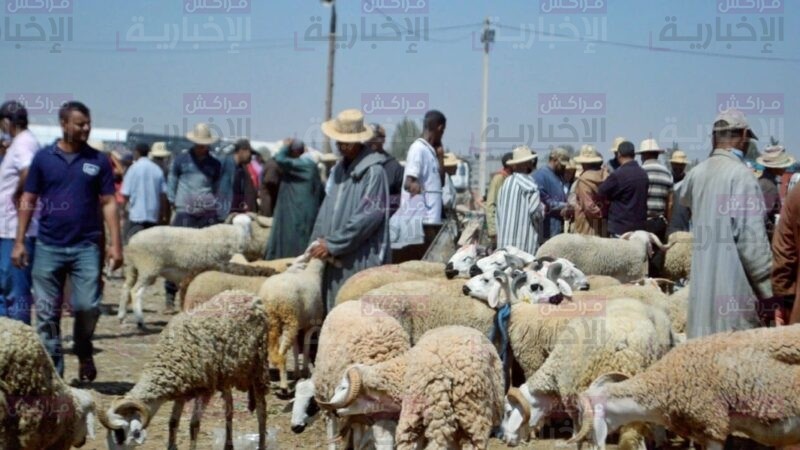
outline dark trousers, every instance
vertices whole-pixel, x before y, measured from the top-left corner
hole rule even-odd
[[[191,215],[187,213],[177,212],[171,225],[172,226],[194,228],[202,228],[217,224],[218,222],[216,215],[197,216]],[[166,305],[169,307],[174,306],[175,296],[178,291],[178,286],[174,283],[166,279],[164,284],[166,296]]]
[[[392,251],[392,263],[396,264],[407,261],[414,260],[421,260],[439,232],[441,225],[423,225],[424,242],[421,244],[411,245]]]
[[[668,223],[664,215],[660,215],[660,216],[648,218],[645,230],[656,235],[664,244],[666,241],[666,234]],[[648,275],[651,277],[660,277],[663,270],[665,256],[665,252],[659,249],[654,247],[654,255],[649,259],[648,266]]]

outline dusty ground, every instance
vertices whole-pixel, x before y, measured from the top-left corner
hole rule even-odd
[[[115,317],[121,284],[121,280],[113,279],[106,282],[102,315],[95,334],[95,359],[99,375],[89,388],[95,391],[99,406],[106,407],[113,396],[124,394],[133,386],[160,332],[172,316],[162,314],[164,302],[162,282],[149,289],[144,306],[147,331],[139,332],[132,324],[120,325]],[[294,434],[290,429],[290,402],[279,399],[272,393],[268,399],[268,428],[276,438],[276,443],[269,448],[294,449],[324,448],[324,423],[317,414],[310,425],[303,434]],[[222,435],[224,428],[224,409],[220,397],[216,396],[211,402],[202,422],[198,449],[222,448],[214,445],[215,431]],[[149,426],[147,442],[142,449],[162,449],[166,447],[167,435],[167,421],[171,408],[169,404],[161,408]],[[257,432],[257,422],[254,414],[248,413],[246,394],[235,393],[234,433],[248,434]],[[569,435],[569,427],[562,423],[560,427],[545,431],[549,437],[521,447],[537,449],[575,448],[566,444],[565,440]],[[178,437],[179,448],[189,448],[188,421],[191,412],[188,403],[181,422]],[[65,379],[69,382],[77,377],[77,359],[69,353],[66,359]],[[84,449],[105,449],[105,430],[97,424],[97,440],[88,442]],[[66,317],[62,323],[66,342],[65,348],[71,348],[72,319]],[[500,441],[493,440],[489,449],[507,448]],[[237,445],[237,449],[250,447]]]

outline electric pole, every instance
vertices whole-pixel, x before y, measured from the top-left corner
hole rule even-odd
[[[482,198],[485,194],[487,185],[486,160],[487,154],[486,129],[488,118],[488,88],[489,66],[489,55],[490,45],[494,40],[495,32],[490,27],[490,20],[488,16],[485,21],[481,41],[484,45],[483,66],[482,106],[481,123],[481,138],[479,160],[479,192]]]
[[[327,88],[325,106],[325,121],[332,119],[332,102],[334,78],[334,62],[336,43],[336,21],[335,0],[322,0],[323,4],[331,6],[331,12],[329,38],[327,76]],[[323,144],[323,153],[332,153],[330,139],[325,134]]]

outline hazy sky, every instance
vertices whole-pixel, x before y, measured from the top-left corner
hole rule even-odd
[[[350,107],[365,109],[369,120],[384,123],[390,134],[404,114],[419,120],[422,113],[415,107],[440,109],[449,117],[444,143],[460,155],[474,154],[479,144],[482,70],[481,22],[489,15],[497,30],[490,56],[489,149],[496,156],[523,142],[540,151],[554,144],[596,144],[606,157],[613,137],[621,134],[637,143],[651,134],[667,147],[674,140],[695,159],[708,154],[708,129],[719,107],[734,103],[744,108],[763,146],[773,134],[796,155],[800,155],[800,89],[796,80],[800,62],[800,4],[777,0],[525,0],[488,1],[340,0],[337,4],[340,30],[348,33],[336,55],[334,112]],[[291,135],[320,143],[319,123],[324,113],[327,43],[326,38],[330,9],[313,0],[135,0],[2,0],[4,14],[0,23],[0,86],[5,98],[26,97],[35,123],[54,122],[55,112],[47,106],[68,97],[82,100],[92,109],[94,127],[138,128],[150,132],[182,133],[196,121],[212,119],[225,136],[248,134],[254,139],[272,141]]]

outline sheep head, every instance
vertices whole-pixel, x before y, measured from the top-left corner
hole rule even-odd
[[[312,379],[298,381],[295,387],[295,396],[293,402],[291,420],[291,428],[294,433],[299,433],[303,432],[307,424],[308,417],[312,413],[310,410],[313,400],[315,392],[315,386]]]
[[[93,440],[95,437],[95,420],[96,410],[94,398],[89,391],[69,387],[71,396],[75,405],[75,413],[76,419],[73,431],[72,445],[76,447],[82,447],[86,442],[87,438]]]
[[[445,267],[445,274],[448,279],[452,279],[458,277],[466,277],[470,276],[470,269],[478,257],[478,245],[471,243],[458,249],[448,261]]]
[[[400,405],[384,389],[400,380],[394,380],[394,374],[392,370],[386,373],[381,372],[383,368],[399,364],[401,368],[405,364],[403,359],[394,359],[374,366],[367,366],[363,364],[356,364],[346,370],[329,401],[325,402],[317,401],[319,406],[329,410],[335,410],[339,416],[347,416],[370,415],[380,413],[399,413]],[[376,383],[376,387],[371,386]]]
[[[324,402],[317,402],[320,406],[331,409],[339,409],[346,408],[354,403],[361,393],[362,385],[362,377],[358,366],[353,366],[348,369],[336,387],[330,401]]]
[[[146,439],[146,430],[151,418],[150,408],[139,400],[126,398],[113,400],[107,411],[99,410],[98,417],[102,425],[108,429],[107,441],[109,449],[129,449],[143,444]]]
[[[244,256],[249,260],[260,259],[264,257],[272,226],[272,218],[257,215],[253,213],[248,213],[235,216],[232,221],[235,226],[238,219],[240,226],[244,226],[244,221],[247,220],[246,231],[248,238],[244,247],[243,252]]]
[[[564,258],[550,259],[548,262],[545,257],[537,259],[534,263],[534,270],[546,275],[550,280],[555,282],[559,279],[563,279],[573,290],[589,290],[589,282],[587,276],[576,266],[570,261]],[[538,262],[539,268],[535,267]]]
[[[522,442],[528,441],[532,432],[536,430],[546,417],[559,402],[558,398],[555,394],[537,392],[531,393],[526,383],[520,388],[511,388],[506,395],[504,408],[505,410],[502,424],[503,440],[508,446],[515,446]]]
[[[675,243],[663,244],[659,238],[655,234],[640,230],[636,231],[628,232],[620,236],[620,239],[627,240],[635,240],[641,242],[645,247],[648,259],[653,256],[654,253],[653,244],[661,250],[665,251],[672,247]]]
[[[529,264],[534,263],[534,257],[528,253],[511,246],[509,246],[498,250],[490,255],[480,259],[470,268],[469,276],[476,276],[482,273],[492,273],[496,270],[504,270],[510,267],[518,269],[522,269]]]
[[[587,441],[594,446],[603,446],[609,432],[613,432],[608,425],[609,413],[608,409],[604,407],[608,399],[608,396],[605,388],[607,384],[620,382],[630,378],[626,375],[621,373],[609,373],[600,376],[592,382],[588,389],[578,396],[578,407],[581,413],[581,425],[579,431],[567,442],[571,444],[579,444]]]

